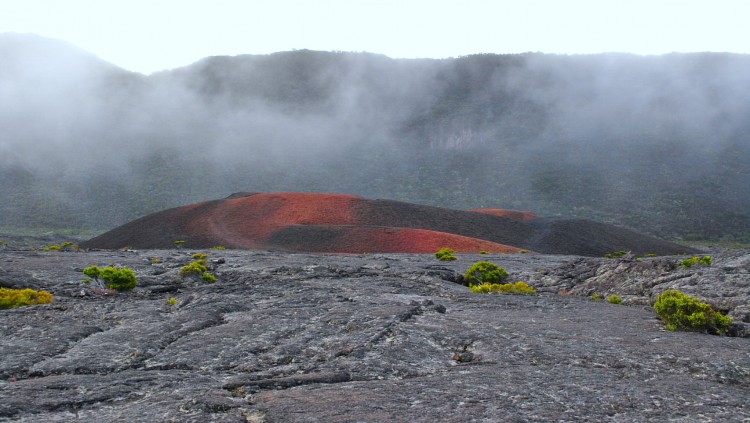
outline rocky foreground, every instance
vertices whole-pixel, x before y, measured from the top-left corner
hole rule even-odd
[[[0,311],[0,420],[35,422],[139,422],[341,422],[482,421],[741,422],[750,420],[750,330],[750,252],[739,250],[713,252],[714,265],[681,270],[678,257],[608,259],[544,255],[461,255],[456,262],[442,263],[430,255],[301,255],[231,250],[206,251],[218,283],[179,277],[180,268],[192,261],[192,250],[60,252],[0,251],[0,287],[45,289],[55,294],[55,303]],[[734,337],[666,331],[650,306],[657,294],[672,287],[702,298],[735,318]],[[477,260],[489,260],[508,269],[512,280],[525,280],[540,292],[535,296],[475,294],[457,282],[460,274]],[[133,268],[140,278],[135,291],[113,295],[96,294],[82,284],[84,266],[116,264]],[[624,306],[588,300],[592,293],[622,295]]]

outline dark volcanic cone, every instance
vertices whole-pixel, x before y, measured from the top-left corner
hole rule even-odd
[[[528,211],[501,209],[483,208],[485,209],[481,209],[471,210],[469,211],[480,213],[489,214],[506,218],[517,221],[527,221],[537,219],[538,217],[535,213]]]
[[[442,232],[420,229],[397,227],[322,225],[293,225],[275,232],[269,240],[269,245],[287,250],[296,251],[336,253],[344,252],[349,253],[387,252],[396,253],[433,253],[446,246],[460,253],[477,253],[482,251],[499,254],[518,253],[522,249],[479,239]]]
[[[579,219],[542,219],[530,212],[495,209],[464,211],[386,200],[370,200],[352,195],[292,193],[263,194],[239,193],[222,200],[209,201],[158,212],[133,221],[81,244],[82,248],[174,248],[176,240],[183,240],[188,248],[208,248],[216,246],[312,252],[350,253],[377,252],[429,253],[445,246],[464,253],[484,251],[495,253],[512,253],[524,249],[542,253],[598,256],[623,250],[640,255],[650,253],[662,255],[694,251],[688,248],[613,226]]]

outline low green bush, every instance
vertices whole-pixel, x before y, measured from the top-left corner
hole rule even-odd
[[[12,289],[0,288],[0,309],[6,309],[32,305],[50,303],[54,301],[54,298],[52,294],[46,291],[38,291],[31,289]]]
[[[616,252],[604,255],[605,258],[617,258],[625,256],[627,253],[628,255],[628,251],[616,251]]]
[[[709,266],[713,264],[712,257],[707,255],[708,256],[698,257],[696,256],[682,260],[682,268],[687,269],[695,265],[700,265]]]
[[[205,259],[201,259],[182,267],[180,271],[180,276],[184,277],[188,276],[192,274],[201,275],[207,271],[207,263]]]
[[[180,271],[180,276],[184,278],[193,275],[200,277],[205,283],[213,283],[217,281],[216,276],[208,272],[207,261],[208,254],[202,253],[197,253],[192,255],[192,256],[196,261],[182,267]]]
[[[91,266],[84,269],[83,273],[93,279],[97,284],[100,289],[113,289],[119,291],[125,291],[134,289],[137,284],[137,278],[135,272],[127,267],[119,268],[115,266],[109,266],[102,268],[95,266]]]
[[[73,242],[67,241],[69,242],[64,242],[58,245],[51,245],[43,248],[43,251],[47,252],[54,251],[79,251],[79,246]]]
[[[513,294],[532,295],[536,294],[536,290],[524,282],[520,281],[513,283],[500,284],[494,283],[484,283],[471,286],[470,289],[475,293],[485,293],[508,294]]]
[[[704,331],[709,333],[724,334],[733,323],[732,319],[714,310],[710,305],[677,290],[667,290],[657,297],[654,305],[654,309],[658,317],[666,323],[666,329],[671,330]]]
[[[590,298],[592,301],[599,302],[602,300],[602,296],[598,293],[594,293]]]
[[[619,296],[615,294],[612,294],[607,297],[607,302],[613,304],[622,304],[622,298]]]
[[[450,261],[457,260],[457,257],[455,255],[456,251],[446,247],[443,247],[435,253],[435,257],[440,261]]]
[[[496,284],[500,283],[509,276],[508,272],[503,268],[493,263],[486,261],[482,261],[474,264],[467,270],[463,277],[468,286],[480,285],[485,283]]]

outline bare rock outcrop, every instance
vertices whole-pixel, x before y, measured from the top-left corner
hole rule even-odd
[[[208,251],[211,270],[219,279],[214,285],[179,276],[179,269],[192,260],[190,249],[103,252],[60,252],[4,251],[0,256],[4,285],[45,289],[55,294],[55,303],[0,311],[0,420],[45,421],[173,421],[177,422],[316,421],[614,421],[709,421],[740,422],[750,420],[750,356],[750,338],[667,331],[644,300],[669,284],[733,306],[735,320],[748,305],[746,288],[741,287],[750,255],[741,251],[714,254],[714,266],[689,271],[671,267],[673,258],[650,258],[639,261],[536,255],[460,255],[457,261],[445,264],[428,255],[305,255],[230,250]],[[471,262],[490,260],[508,269],[512,280],[527,280],[541,292],[535,296],[475,295],[457,281]],[[113,296],[92,294],[81,286],[82,268],[91,265],[117,264],[135,269],[140,282],[134,291]],[[632,305],[615,305],[582,298],[592,291],[619,293]],[[573,295],[559,295],[559,290],[573,291]]]

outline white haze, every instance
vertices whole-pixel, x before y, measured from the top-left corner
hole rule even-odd
[[[462,208],[483,207],[531,208],[560,212],[556,190],[572,189],[558,186],[564,174],[601,190],[590,197],[569,200],[594,209],[621,197],[622,207],[632,207],[637,196],[667,193],[717,171],[729,150],[749,143],[750,59],[741,55],[670,55],[647,58],[624,54],[570,57],[533,54],[506,57],[476,56],[453,60],[394,60],[380,55],[301,52],[282,53],[267,57],[209,58],[187,68],[145,76],[124,71],[67,44],[43,38],[8,34],[0,36],[0,128],[0,168],[31,174],[27,195],[40,204],[26,209],[5,209],[5,219],[19,223],[37,209],[48,211],[51,197],[74,225],[89,219],[96,228],[112,226],[161,208],[225,196],[236,191],[334,191]],[[733,203],[712,205],[735,211],[749,205],[746,185],[732,181],[724,189]],[[667,161],[658,169],[639,168],[653,151],[663,151]],[[444,173],[448,195],[425,182]],[[444,81],[478,81],[473,87],[457,87],[454,95]],[[306,80],[321,92],[296,93],[298,80]],[[645,194],[641,183],[646,172],[655,187]],[[290,74],[268,76],[268,61],[278,61],[273,69]],[[277,76],[278,88],[253,83]],[[145,171],[159,176],[144,181]]]

